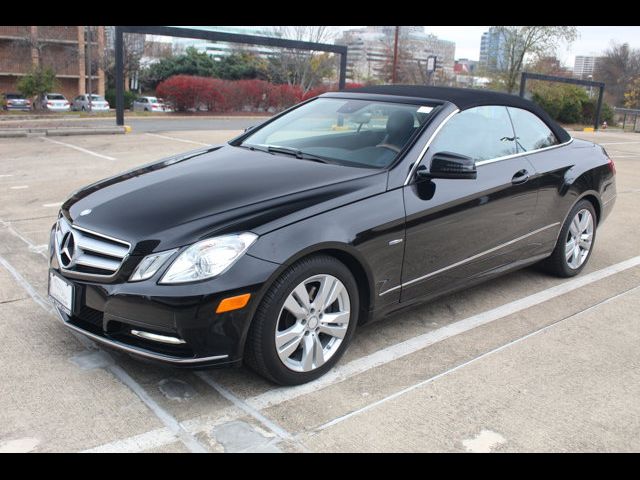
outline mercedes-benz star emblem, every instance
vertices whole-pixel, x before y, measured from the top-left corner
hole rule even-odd
[[[64,236],[60,245],[60,258],[62,263],[64,267],[68,267],[72,266],[74,260],[75,246],[75,241],[74,236],[72,231],[68,231]]]

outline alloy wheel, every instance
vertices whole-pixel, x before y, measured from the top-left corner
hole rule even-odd
[[[574,270],[579,268],[585,261],[590,251],[593,240],[594,226],[593,217],[589,210],[582,208],[574,217],[570,225],[565,246],[565,258],[568,266]]]
[[[282,363],[291,370],[298,372],[309,372],[322,366],[335,354],[346,335],[351,317],[349,294],[344,284],[336,277],[326,274],[320,274],[308,278],[295,287],[286,298],[279,315],[275,333],[275,343],[278,355]]]

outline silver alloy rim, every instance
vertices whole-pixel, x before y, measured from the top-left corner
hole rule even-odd
[[[594,224],[592,215],[588,209],[581,209],[574,217],[570,225],[565,246],[565,256],[568,266],[573,269],[579,268],[585,261],[588,255],[592,245],[593,239]]]
[[[275,333],[275,344],[279,358],[286,367],[297,372],[308,372],[323,366],[336,352],[342,343],[348,329],[350,318],[350,299],[346,288],[340,280],[333,276],[325,274],[321,274],[310,277],[302,282],[288,295],[280,312]]]

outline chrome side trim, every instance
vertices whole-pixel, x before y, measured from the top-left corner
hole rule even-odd
[[[176,345],[181,344],[185,344],[185,341],[176,337],[170,336],[160,335],[144,331],[135,330],[131,330],[131,334],[148,340],[170,344]]]
[[[480,166],[497,162],[510,159],[532,154],[545,151],[554,149],[566,146],[573,142],[573,138],[570,138],[570,140],[564,143],[529,151],[517,153],[515,154],[499,157],[492,159],[477,161],[475,166]]]
[[[62,314],[56,306],[55,311],[60,319],[66,327],[79,333],[99,343],[103,344],[137,355],[156,360],[177,364],[185,365],[201,363],[228,358],[228,355],[224,355],[196,358],[184,358],[154,353],[146,350],[134,347],[96,335],[73,325],[67,322]]]
[[[389,289],[379,294],[379,296],[382,296],[393,291],[398,289],[426,279],[456,267],[472,261],[481,257],[522,240],[526,238],[558,225],[560,225],[560,222],[556,222],[528,233],[524,235],[492,248],[488,250],[484,251],[455,263],[442,268]]]
[[[418,158],[411,168],[407,177],[404,183],[405,187],[409,183],[415,171],[422,161],[425,154],[428,148],[439,132],[450,119],[461,110],[456,109],[448,115],[438,126],[433,133],[423,148],[418,157]]]

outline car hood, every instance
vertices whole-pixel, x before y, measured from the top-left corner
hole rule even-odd
[[[278,155],[226,145],[186,153],[155,162],[100,181],[75,192],[62,206],[63,215],[77,226],[131,242],[140,254],[181,246],[211,235],[251,230],[260,234],[301,218],[383,191],[386,187],[386,173],[375,170],[320,163],[284,155]]]

